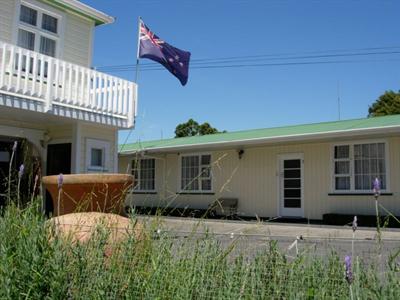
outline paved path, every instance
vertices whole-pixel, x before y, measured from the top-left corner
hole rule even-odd
[[[293,238],[300,237],[311,239],[353,239],[353,232],[351,227],[347,227],[331,226],[327,225],[276,223],[248,221],[214,220],[202,220],[190,218],[166,217],[143,217],[141,218],[148,221],[153,220],[159,220],[161,229],[169,231],[185,233],[191,233],[194,229],[198,233],[203,233],[207,230],[215,234],[224,234],[237,236],[244,235],[248,236],[281,237]],[[354,238],[357,240],[375,240],[377,233],[376,228],[359,227],[356,232]],[[400,229],[390,229],[384,228],[382,231],[381,239],[389,241],[400,241]]]
[[[269,247],[269,241],[276,241],[279,248],[289,256],[293,257],[298,253],[309,251],[320,257],[328,257],[333,250],[342,257],[351,253],[354,245],[354,256],[358,256],[365,261],[374,261],[378,256],[386,260],[390,254],[396,253],[400,248],[400,229],[382,229],[382,243],[377,244],[376,228],[358,228],[353,239],[353,232],[351,228],[335,226],[260,222],[217,220],[203,220],[188,218],[166,217],[139,217],[146,222],[156,222],[155,228],[178,240],[183,240],[191,236],[203,237],[205,232],[210,232],[219,241],[222,247],[228,247],[234,240],[236,244],[234,253],[245,253],[247,257],[252,257],[257,253]],[[400,257],[398,258],[400,264]]]

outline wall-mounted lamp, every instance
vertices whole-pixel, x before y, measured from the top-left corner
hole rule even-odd
[[[241,159],[244,153],[244,150],[242,149],[241,148],[238,152],[238,158]]]
[[[42,148],[45,148],[47,145],[52,139],[48,132],[45,132],[43,135],[43,139],[40,140],[40,145],[41,143]]]

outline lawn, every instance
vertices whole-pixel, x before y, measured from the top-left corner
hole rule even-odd
[[[295,257],[287,257],[272,241],[266,248],[250,258],[243,249],[238,255],[234,238],[230,246],[224,248],[211,233],[201,237],[189,235],[186,239],[176,240],[167,233],[154,234],[157,224],[149,225],[145,228],[147,238],[136,241],[133,235],[121,243],[112,245],[114,253],[110,256],[104,255],[107,242],[108,230],[99,226],[90,241],[84,244],[74,244],[51,234],[52,230],[40,212],[37,200],[24,209],[11,205],[3,211],[0,220],[0,299],[7,299],[199,299],[400,299],[400,269],[398,257],[399,252],[395,253],[383,262],[381,256],[365,263],[356,257],[352,257],[351,268],[346,275],[345,260],[333,252],[327,257],[317,257],[310,250]],[[136,222],[133,215],[132,222]]]

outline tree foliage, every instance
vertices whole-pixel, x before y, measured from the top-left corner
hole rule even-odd
[[[184,123],[178,124],[175,130],[175,138],[182,137],[201,135],[205,135],[210,134],[219,133],[218,129],[214,128],[207,122],[202,123],[204,124],[200,124],[193,119],[189,119],[188,121]],[[225,132],[227,131],[222,131]]]
[[[387,91],[382,95],[370,106],[368,111],[369,113],[368,117],[382,116],[387,115],[400,114],[400,90],[399,92],[395,92],[390,90],[391,91]]]

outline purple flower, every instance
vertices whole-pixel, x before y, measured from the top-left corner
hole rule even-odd
[[[16,141],[15,140],[13,146],[12,151],[15,152],[16,152],[17,148],[17,146],[18,142]]]
[[[61,172],[58,176],[58,181],[57,179],[58,183],[58,187],[59,189],[62,188],[63,184],[63,175]]]
[[[375,195],[376,196],[380,194],[381,185],[379,180],[380,179],[376,178],[375,179],[373,182],[373,191]]]
[[[348,283],[351,284],[353,280],[352,265],[351,258],[352,257],[347,255],[346,257],[345,255],[345,277]]]
[[[352,228],[353,232],[355,232],[357,228],[358,224],[357,223],[357,216],[354,216],[354,218],[352,224]]]
[[[24,172],[24,166],[25,165],[21,164],[19,169],[18,176],[20,178],[23,176]]]

